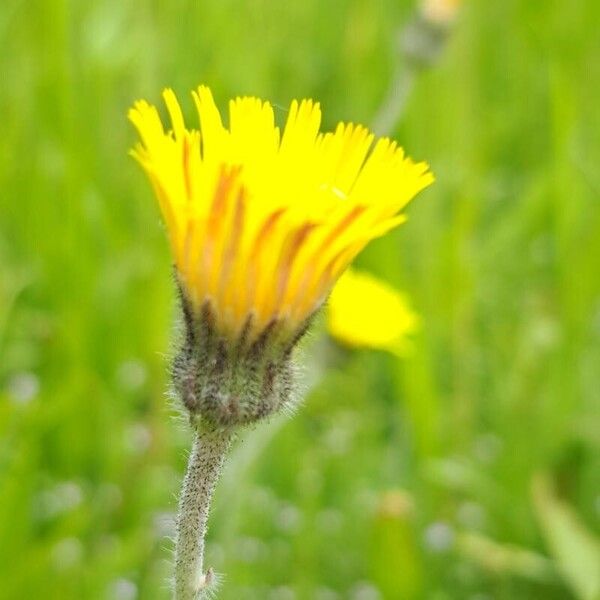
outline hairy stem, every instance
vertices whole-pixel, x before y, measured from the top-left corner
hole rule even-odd
[[[223,466],[226,454],[231,444],[232,434],[231,430],[199,430],[196,435],[191,452],[179,502],[175,550],[175,600],[198,600],[204,597],[204,592],[210,589],[214,577],[211,568],[204,574],[203,567],[205,538],[211,498]]]

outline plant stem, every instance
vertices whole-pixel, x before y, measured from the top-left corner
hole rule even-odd
[[[198,600],[203,597],[203,592],[209,589],[215,576],[210,568],[205,574],[203,570],[205,537],[211,499],[232,439],[232,430],[203,430],[197,431],[190,456],[179,502],[175,550],[175,600]]]

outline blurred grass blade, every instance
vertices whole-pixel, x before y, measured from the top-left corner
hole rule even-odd
[[[533,480],[533,500],[536,514],[548,547],[557,562],[557,566],[565,581],[578,599],[585,600],[600,600],[600,540],[590,531],[586,527],[572,508],[558,497],[547,475],[539,474]]]
[[[462,532],[457,539],[457,547],[459,552],[468,559],[492,574],[512,574],[536,581],[545,582],[553,581],[555,579],[553,566],[551,561],[545,557],[528,549],[512,544],[502,544],[478,533],[470,532]]]
[[[381,498],[378,511],[373,523],[372,540],[369,556],[371,577],[385,598],[399,598],[410,600],[422,597],[424,582],[423,566],[414,527],[413,500],[409,494],[401,489],[386,492]]]

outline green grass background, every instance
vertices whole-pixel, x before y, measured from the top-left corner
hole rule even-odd
[[[304,348],[306,400],[296,416],[248,431],[236,446],[216,496],[208,543],[207,562],[226,574],[220,598],[233,600],[516,599],[598,599],[600,496],[600,5],[593,0],[475,1],[466,3],[446,48],[435,67],[421,74],[393,135],[416,157],[430,161],[438,181],[409,207],[409,224],[370,246],[358,264],[406,291],[423,320],[411,355],[402,360],[372,351],[343,351],[328,341],[321,325]],[[165,398],[167,359],[175,310],[168,251],[150,188],[126,151],[136,138],[124,115],[135,98],[157,101],[163,86],[173,86],[193,118],[188,91],[202,81],[211,85],[222,108],[230,96],[256,93],[285,108],[292,98],[310,96],[322,101],[327,128],[344,119],[371,123],[398,63],[397,36],[416,9],[412,2],[355,0],[284,2],[277,1],[3,0],[0,6],[0,576],[1,600],[58,599],[154,600],[168,598],[171,522],[190,437]]]

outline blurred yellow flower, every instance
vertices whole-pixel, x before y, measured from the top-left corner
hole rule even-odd
[[[410,308],[405,297],[391,286],[367,273],[348,270],[341,277],[333,289],[327,306],[327,326],[331,335],[343,344],[354,347],[365,347],[386,350],[399,355],[406,350],[408,336],[418,330],[419,318]]]
[[[318,309],[341,273],[371,239],[380,236],[406,219],[399,211],[420,191],[434,180],[426,163],[414,163],[394,141],[380,138],[373,146],[374,136],[361,125],[339,124],[333,133],[319,133],[321,114],[319,105],[311,100],[292,101],[282,133],[275,124],[272,104],[252,97],[237,98],[229,102],[229,128],[224,126],[209,88],[202,86],[192,93],[199,115],[201,131],[186,129],[181,109],[172,90],[162,92],[171,119],[171,130],[165,130],[157,109],[141,99],[128,113],[142,140],[131,152],[145,170],[153,186],[166,224],[180,286],[191,307],[197,312],[209,308],[219,333],[230,339],[256,339],[275,323],[285,338],[301,331],[309,317]]]
[[[462,0],[422,0],[420,6],[423,14],[427,20],[443,25],[451,23],[455,18],[462,3]]]

